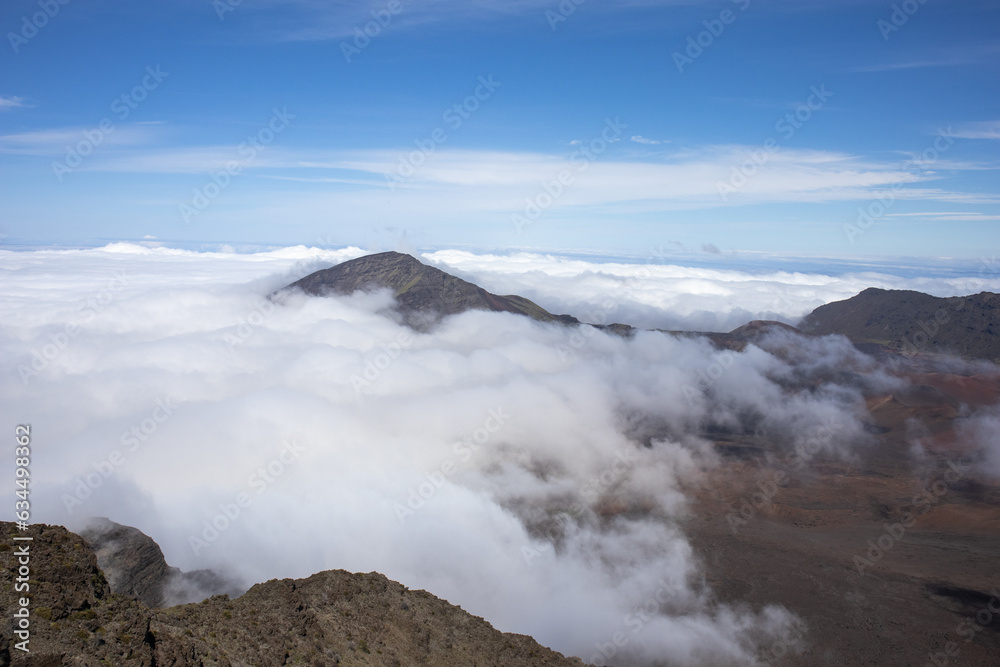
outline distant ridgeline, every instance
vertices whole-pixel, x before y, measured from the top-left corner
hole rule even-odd
[[[873,343],[908,354],[927,353],[941,353],[1000,362],[1000,295],[988,292],[962,297],[938,298],[916,291],[869,288],[852,298],[819,307],[801,321],[800,330],[812,334],[843,334],[856,343]]]
[[[940,298],[914,291],[869,288],[849,299],[821,306],[802,319],[798,329],[776,322],[751,322],[729,333],[671,332],[689,335],[705,335],[724,347],[739,347],[767,330],[777,327],[813,335],[842,334],[859,346],[909,354],[953,354],[967,358],[1000,362],[1000,295],[988,292],[964,297]],[[582,323],[572,315],[555,315],[526,298],[515,295],[500,296],[402,253],[386,252],[357,258],[311,274],[274,293],[297,289],[314,296],[347,295],[359,290],[390,289],[405,323],[418,330],[426,330],[443,317],[473,310],[515,313],[540,321],[577,325]],[[624,335],[630,335],[635,329],[626,324],[592,323],[596,327]]]

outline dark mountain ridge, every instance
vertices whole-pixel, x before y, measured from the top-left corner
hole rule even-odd
[[[18,596],[30,595],[30,652],[19,651],[11,620],[0,624],[0,666],[158,667],[307,665],[313,667],[341,665],[454,666],[479,665],[483,667],[583,666],[582,662],[541,646],[529,636],[498,632],[488,622],[424,591],[411,590],[377,573],[355,574],[341,570],[325,571],[300,580],[283,579],[257,584],[236,600],[219,594],[201,602],[153,610],[134,596],[115,592],[98,563],[98,557],[84,539],[62,527],[34,523],[21,533],[12,522],[0,522],[0,608],[11,611],[20,608]],[[16,563],[11,546],[15,535],[30,538],[30,591],[15,592]]]
[[[816,309],[800,321],[799,328],[807,334],[843,334],[854,342],[881,345],[891,350],[910,354],[937,353],[1000,362],[1000,295],[988,292],[966,296],[941,298],[914,291],[870,288],[849,299],[824,305]]]
[[[860,349],[868,353],[952,354],[967,358],[1000,362],[1000,295],[988,292],[962,297],[940,298],[914,291],[870,288],[851,298],[819,307],[802,319],[797,328],[779,322],[752,321],[728,333],[670,331],[665,333],[689,336],[704,336],[723,347],[738,349],[768,331],[779,329],[813,335],[841,334],[847,337]],[[516,313],[540,321],[579,325],[581,321],[570,315],[554,315],[528,299],[515,295],[495,295],[474,284],[428,265],[409,255],[396,252],[386,252],[363,256],[311,274],[274,293],[297,289],[315,297],[333,294],[347,295],[359,290],[391,289],[405,323],[423,331],[443,317],[472,310]],[[590,324],[590,326],[627,336],[635,331],[629,324]]]
[[[434,267],[426,265],[410,255],[396,252],[383,252],[344,262],[333,267],[315,272],[280,290],[299,289],[307,294],[318,296],[333,294],[347,295],[359,290],[366,291],[381,288],[391,289],[405,321],[416,328],[423,328],[442,317],[472,310],[515,313],[545,322],[557,321],[576,324],[576,318],[554,315],[526,298],[515,295],[500,296]]]

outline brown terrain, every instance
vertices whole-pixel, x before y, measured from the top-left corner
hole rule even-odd
[[[843,334],[858,343],[873,343],[912,353],[919,352],[948,353],[966,357],[1000,362],[999,325],[1000,295],[986,292],[960,297],[940,298],[914,291],[870,288],[849,299],[820,306],[800,322],[801,331],[813,334]]]
[[[553,315],[528,299],[516,295],[498,296],[474,284],[423,263],[409,255],[396,252],[385,252],[357,258],[311,274],[278,291],[299,290],[310,295],[350,294],[358,290],[365,291],[382,288],[390,289],[396,301],[398,310],[406,323],[420,330],[442,317],[471,310],[483,310],[521,314],[540,321],[578,322],[574,317]]]
[[[853,299],[821,307],[803,321],[803,331],[774,322],[752,322],[730,333],[705,334],[718,348],[739,350],[751,343],[764,344],[772,334],[769,351],[779,356],[817,335],[842,334],[867,355],[853,365],[808,372],[787,380],[790,390],[808,392],[829,384],[861,388],[865,401],[865,441],[848,456],[832,456],[822,447],[836,440],[836,425],[821,425],[796,451],[788,434],[777,437],[756,428],[752,419],[737,429],[706,425],[703,436],[714,441],[721,460],[704,483],[688,490],[692,507],[684,527],[704,565],[708,585],[724,603],[755,608],[780,603],[805,622],[804,634],[762,648],[759,665],[951,665],[993,667],[1000,665],[1000,486],[981,472],[979,447],[967,440],[961,427],[971,410],[1000,404],[1000,369],[989,362],[1000,357],[997,294],[943,300],[913,292],[867,290]],[[483,621],[423,591],[412,591],[376,573],[323,572],[303,580],[260,583],[236,600],[220,594],[199,603],[157,609],[174,595],[234,591],[235,584],[210,573],[182,573],[167,567],[157,545],[137,531],[107,522],[87,533],[88,542],[60,527],[32,525],[32,655],[13,649],[10,623],[0,625],[0,665],[561,665],[583,664],[542,647],[528,637],[500,633]],[[583,327],[570,316],[554,316],[521,297],[499,297],[399,253],[383,253],[323,270],[290,286],[318,295],[388,286],[397,296],[400,312],[418,314],[417,326],[468,308],[508,311]],[[11,559],[5,554],[0,584],[0,608],[13,609]],[[889,392],[866,378],[873,368],[905,381]],[[10,551],[12,524],[1,523],[0,550]],[[607,327],[627,337],[633,329],[624,324]]]
[[[817,454],[804,466],[798,466],[799,455],[767,457],[768,445],[751,437],[726,438],[717,442],[726,459],[710,483],[698,491],[686,529],[707,568],[710,586],[724,601],[756,607],[777,602],[796,614],[809,626],[795,652],[776,650],[781,657],[766,651],[761,659],[776,665],[933,665],[1000,666],[1000,485],[976,472],[976,453],[955,431],[965,406],[991,405],[1000,401],[1000,374],[903,373],[912,383],[910,390],[867,397],[872,443],[855,461],[843,462]],[[909,446],[918,437],[925,453],[915,457]]]
[[[546,665],[567,667],[584,664],[542,647],[528,636],[500,633],[483,620],[424,591],[409,590],[377,573],[354,574],[343,571],[326,571],[301,580],[274,580],[256,585],[236,600],[220,594],[198,603],[153,610],[134,597],[113,591],[98,564],[97,556],[85,540],[62,527],[37,524],[20,533],[12,522],[0,522],[0,551],[4,566],[0,573],[0,605],[7,619],[0,627],[0,665],[169,667],[192,666],[243,666],[424,665],[496,667]],[[16,609],[13,548],[13,535],[32,537],[30,568],[31,623],[30,654],[16,649],[8,610]]]

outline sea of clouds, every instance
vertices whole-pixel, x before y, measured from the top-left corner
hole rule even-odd
[[[841,339],[770,338],[739,353],[718,351],[705,340],[640,331],[631,340],[592,329],[547,325],[511,314],[472,312],[446,319],[427,333],[398,324],[388,292],[329,298],[267,295],[318,268],[366,254],[358,249],[293,248],[253,254],[215,253],[115,244],[92,250],[0,251],[0,347],[4,365],[0,388],[5,424],[32,424],[32,520],[79,528],[95,515],[140,528],[159,542],[169,563],[183,569],[216,568],[254,582],[333,569],[378,571],[413,588],[425,588],[506,630],[530,634],[544,644],[598,664],[752,664],[776,643],[802,632],[801,622],[781,607],[753,609],[720,605],[704,582],[702,567],[683,530],[691,493],[718,462],[705,429],[753,429],[789,452],[823,427],[826,454],[848,457],[867,445],[863,391],[892,389],[899,381]],[[522,293],[553,312],[568,312],[585,321],[625,322],[646,327],[727,330],[759,317],[793,322],[815,307],[873,285],[956,292],[962,288],[947,279],[905,280],[885,273],[840,277],[791,273],[754,274],[656,264],[604,264],[525,253],[501,256],[439,250],[422,258],[500,293]],[[830,380],[846,368],[866,373],[866,381],[849,385]],[[969,428],[987,439],[996,417],[984,417]]]
[[[1000,289],[1000,265],[990,258],[974,264],[957,276],[945,271],[927,271],[925,275],[913,275],[913,266],[857,263],[808,263],[823,270],[808,272],[787,268],[749,270],[732,259],[723,258],[707,266],[683,266],[660,251],[652,250],[640,260],[597,262],[591,259],[531,253],[478,254],[461,250],[441,250],[423,255],[424,260],[498,294],[519,294],[535,301],[553,313],[570,313],[589,323],[601,317],[643,328],[674,330],[728,332],[754,319],[769,319],[794,324],[820,305],[849,298],[869,287],[916,290],[941,297],[969,294]],[[772,266],[782,266],[788,262],[772,262]]]

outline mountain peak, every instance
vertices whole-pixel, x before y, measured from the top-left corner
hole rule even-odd
[[[975,359],[1000,360],[1000,295],[988,292],[965,296],[937,297],[913,290],[889,290],[869,287],[852,298],[827,304],[816,309],[800,322],[799,327],[803,332],[820,335],[843,334],[856,343],[874,343],[894,350],[912,353],[949,353]]]
[[[333,294],[348,295],[360,290],[391,289],[406,323],[417,328],[422,328],[442,317],[472,310],[516,313],[542,321],[576,322],[575,318],[554,315],[527,299],[516,295],[501,296],[493,294],[474,284],[423,263],[411,255],[390,251],[363,256],[311,274],[291,284],[284,289],[298,289],[313,296],[327,296]]]

